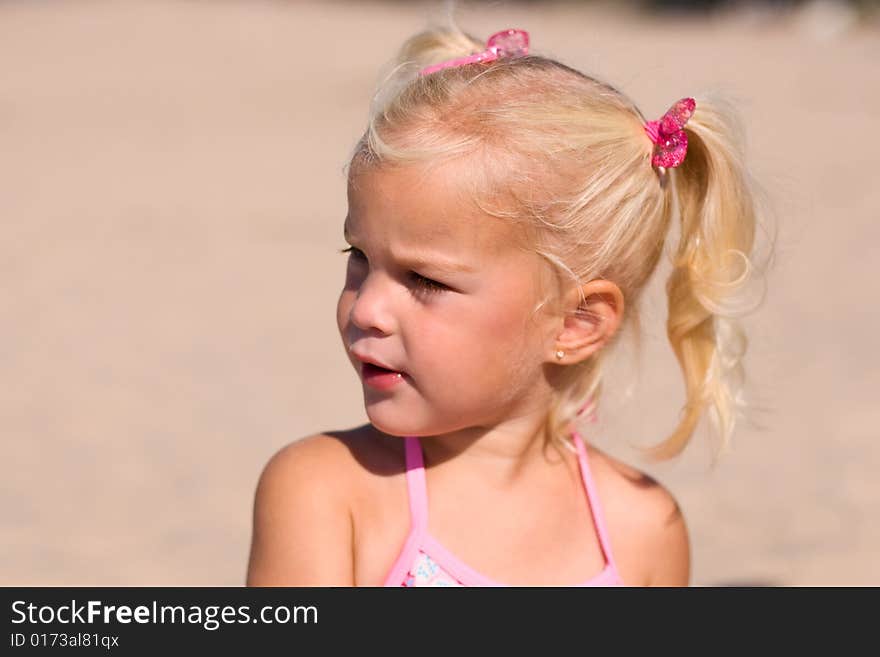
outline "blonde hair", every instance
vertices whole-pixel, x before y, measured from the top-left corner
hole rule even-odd
[[[696,110],[686,127],[690,148],[681,167],[662,173],[650,165],[653,144],[644,131],[645,119],[635,105],[617,89],[555,61],[535,55],[444,69],[423,77],[417,74],[424,66],[481,51],[485,44],[453,26],[428,30],[407,40],[373,100],[368,128],[355,149],[348,169],[351,177],[364,167],[459,160],[471,166],[474,199],[485,212],[515,221],[529,232],[533,250],[547,261],[561,279],[578,285],[600,277],[616,282],[624,295],[627,321],[637,323],[638,298],[659,261],[674,214],[680,215],[680,238],[673,252],[672,272],[668,280],[668,337],[684,375],[686,400],[678,426],[650,452],[656,459],[673,457],[685,447],[707,409],[725,446],[734,428],[746,341],[734,318],[744,310],[742,293],[752,272],[752,252],[756,222],[755,205],[739,148],[741,140],[731,113],[704,99],[696,98]],[[585,403],[599,397],[604,349],[581,363],[562,367],[555,385],[555,398],[546,416],[545,434],[559,440]]]

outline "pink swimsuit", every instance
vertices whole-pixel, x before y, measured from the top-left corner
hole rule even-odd
[[[397,559],[389,572],[384,585],[412,587],[435,586],[505,586],[477,572],[458,559],[428,532],[427,499],[426,483],[421,446],[417,437],[405,437],[405,444],[411,525],[411,530]],[[604,569],[594,577],[578,586],[623,586],[612,555],[607,531],[595,486],[591,476],[585,447],[579,434],[573,431],[573,439],[577,452],[580,469],[593,521],[606,562]]]

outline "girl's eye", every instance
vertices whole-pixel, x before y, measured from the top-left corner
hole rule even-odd
[[[441,283],[412,272],[411,276],[417,288],[422,291],[434,293],[449,290],[449,287]],[[366,257],[364,253],[355,247],[349,247],[345,249],[341,249],[339,253],[349,253],[351,258],[358,260],[366,261]]]
[[[362,251],[354,247],[350,247],[340,250],[340,253],[350,253],[351,257],[357,259],[366,259]]]
[[[427,292],[440,292],[450,289],[443,284],[427,278],[413,272],[412,276],[415,281],[418,288]]]

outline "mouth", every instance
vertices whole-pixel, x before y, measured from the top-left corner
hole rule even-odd
[[[393,370],[367,362],[362,362],[362,372],[364,376],[393,375],[397,375],[404,376],[403,372]]]
[[[373,389],[385,391],[393,388],[399,384],[404,380],[405,374],[402,372],[392,370],[367,362],[363,362],[361,369],[361,376],[364,383]]]
[[[393,372],[402,373],[385,366],[381,361],[374,357],[366,355],[363,355],[349,347],[349,350],[354,359],[360,362],[363,371],[366,371],[368,367],[377,370],[385,372]]]

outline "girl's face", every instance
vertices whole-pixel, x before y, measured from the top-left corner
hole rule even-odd
[[[536,412],[545,405],[549,391],[541,366],[554,351],[552,326],[541,312],[531,316],[549,279],[549,270],[540,258],[517,247],[514,230],[506,221],[480,212],[466,194],[458,194],[452,164],[428,171],[419,167],[375,168],[358,174],[349,184],[345,236],[350,246],[345,283],[337,305],[337,323],[345,348],[362,382],[366,410],[372,424],[391,435],[436,435],[474,426],[493,426],[505,420]],[[403,374],[374,377],[377,369],[363,363],[364,358]]]

